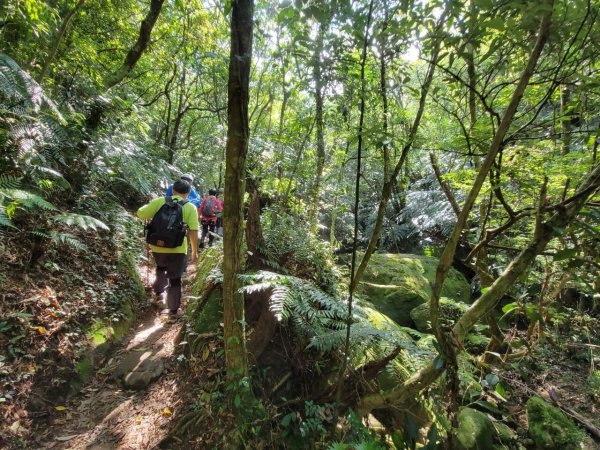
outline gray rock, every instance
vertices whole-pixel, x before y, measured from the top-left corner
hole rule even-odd
[[[149,351],[145,352],[132,351],[125,355],[123,359],[115,371],[114,378],[122,381],[125,388],[138,390],[144,389],[161,375],[164,370],[164,365],[162,360],[155,357],[154,353]]]

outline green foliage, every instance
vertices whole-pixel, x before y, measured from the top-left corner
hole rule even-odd
[[[587,380],[587,389],[596,399],[600,398],[600,370],[591,370]]]
[[[317,404],[312,401],[304,401],[304,410],[302,413],[294,411],[287,414],[281,420],[282,431],[281,432],[284,439],[289,442],[295,447],[300,448],[302,442],[321,442],[325,440],[327,435],[327,430],[331,425],[331,420],[333,416],[333,404],[326,403],[321,405]]]
[[[52,217],[52,220],[64,223],[70,226],[76,226],[86,231],[90,229],[95,231],[99,230],[109,230],[109,228],[106,224],[101,221],[90,216],[72,213],[64,213]]]
[[[312,233],[310,227],[307,227],[303,217],[268,210],[262,215],[265,246],[261,250],[267,257],[266,263],[275,262],[275,271],[282,267],[295,276],[314,281],[319,288],[333,295],[337,292],[337,287],[339,275],[333,261],[332,252],[328,244],[324,242]]]

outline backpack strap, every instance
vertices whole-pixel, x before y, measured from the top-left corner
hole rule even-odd
[[[172,203],[174,202],[179,204],[182,206],[189,202],[187,199],[185,199],[181,201],[174,199],[170,196],[165,196],[165,203]]]

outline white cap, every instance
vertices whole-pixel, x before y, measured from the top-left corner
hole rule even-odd
[[[182,174],[180,178],[184,180],[189,181],[191,183],[193,183],[194,178],[192,174],[186,173],[184,174]]]

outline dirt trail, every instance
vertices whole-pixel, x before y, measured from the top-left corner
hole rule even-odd
[[[156,447],[174,425],[184,402],[182,397],[187,390],[182,385],[181,377],[176,373],[177,362],[174,342],[183,322],[167,323],[165,315],[158,311],[152,311],[132,328],[121,344],[112,350],[105,365],[96,369],[96,373],[80,392],[72,398],[44,424],[39,424],[29,448],[50,449],[84,449],[89,450],[138,449],[151,449]],[[125,388],[126,381],[135,386],[135,390]],[[191,279],[194,274],[188,272],[186,278]]]

